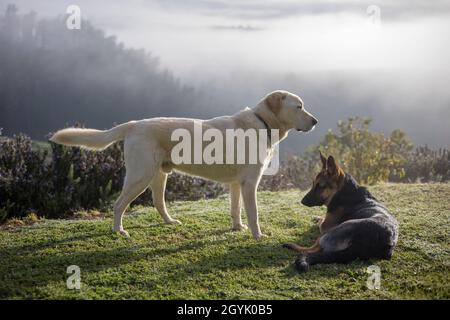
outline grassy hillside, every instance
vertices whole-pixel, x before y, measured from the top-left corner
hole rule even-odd
[[[287,240],[310,245],[319,233],[312,221],[313,217],[323,213],[325,209],[310,209],[300,205],[301,191],[259,193],[262,231],[269,236],[261,242],[254,242],[249,232],[231,233],[228,201],[226,197],[214,200],[191,202],[177,202],[169,205],[169,210],[185,224],[178,226],[166,226],[153,208],[141,207],[135,208],[125,216],[124,225],[132,237],[128,239],[111,234],[111,213],[96,215],[90,214],[81,219],[67,220],[43,220],[29,226],[4,228],[0,232],[0,298],[17,299],[27,298],[90,299],[226,299],[317,299],[392,298],[409,299],[424,298],[429,299],[450,298],[450,252],[449,248],[450,184],[385,184],[370,188],[374,194],[390,208],[400,221],[400,236],[398,246],[391,261],[356,262],[349,265],[315,265],[309,273],[298,275],[292,266],[296,254],[280,247]],[[381,269],[381,290],[366,289],[366,267],[376,263]],[[81,290],[67,290],[66,285],[66,267],[77,264],[81,269]]]

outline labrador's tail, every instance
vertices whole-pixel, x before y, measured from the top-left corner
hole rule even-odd
[[[117,126],[107,130],[103,130],[76,128],[68,128],[57,131],[49,140],[56,143],[69,146],[79,146],[87,149],[96,150],[102,150],[108,147],[115,142],[118,141],[124,140],[127,134],[135,122],[131,121]]]

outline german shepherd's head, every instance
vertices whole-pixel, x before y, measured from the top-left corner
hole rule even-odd
[[[320,152],[320,157],[322,164],[322,169],[315,178],[311,189],[301,201],[302,204],[310,207],[314,206],[329,205],[333,197],[343,186],[345,177],[345,173],[336,162],[332,155],[326,158]]]

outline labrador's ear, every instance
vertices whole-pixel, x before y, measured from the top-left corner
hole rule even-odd
[[[268,107],[273,113],[278,114],[282,107],[282,102],[286,97],[287,95],[281,92],[277,91],[276,91],[266,96],[265,101],[265,102]]]
[[[319,150],[320,157],[322,164],[322,170],[326,170],[327,168],[327,158],[323,155],[321,151]]]

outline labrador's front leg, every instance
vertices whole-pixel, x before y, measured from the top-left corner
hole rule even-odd
[[[242,196],[247,216],[248,224],[251,230],[253,236],[256,240],[260,240],[264,236],[261,232],[259,224],[257,202],[257,196],[256,191],[257,187],[257,183],[244,182],[241,185]]]
[[[242,223],[241,216],[241,187],[239,183],[232,183],[230,186],[231,211],[232,225],[232,229],[233,231],[237,231],[246,230],[247,226],[246,225]]]

